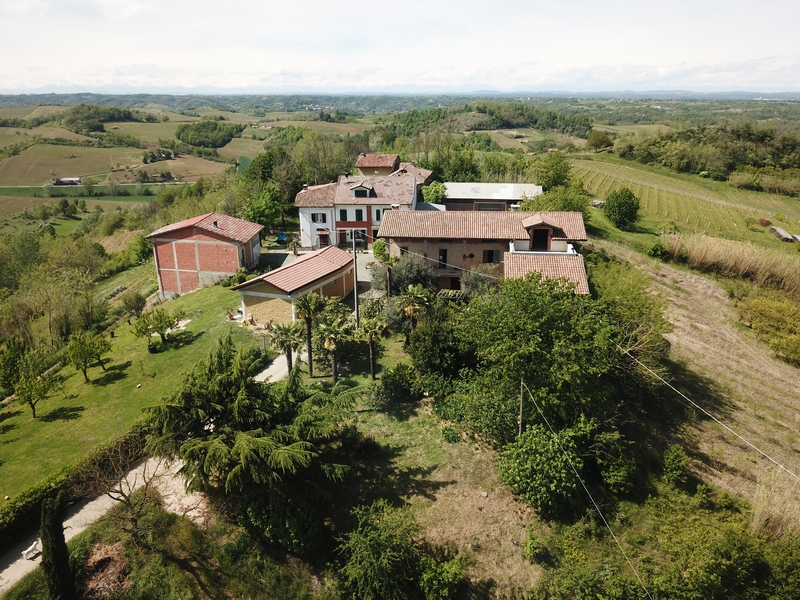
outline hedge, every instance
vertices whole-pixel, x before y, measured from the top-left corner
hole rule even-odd
[[[6,552],[19,541],[19,537],[26,529],[39,523],[42,503],[44,499],[63,490],[71,503],[81,499],[96,496],[97,491],[86,478],[86,474],[99,470],[106,473],[116,471],[115,475],[121,477],[139,460],[144,457],[143,451],[145,431],[142,425],[137,425],[132,430],[97,448],[89,454],[72,465],[64,468],[9,501],[0,511],[0,552]],[[112,458],[121,455],[128,457],[122,464]]]

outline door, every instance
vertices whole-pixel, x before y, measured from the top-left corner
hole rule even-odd
[[[447,269],[447,249],[439,249],[438,268],[443,269]]]

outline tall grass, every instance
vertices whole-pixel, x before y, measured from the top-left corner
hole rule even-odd
[[[725,274],[750,280],[760,286],[776,288],[800,298],[800,256],[794,256],[773,250],[758,247],[748,243],[732,241],[703,235],[682,236],[674,234],[664,236],[663,243],[672,257],[676,260],[683,261],[693,268],[705,271]]]
[[[788,474],[777,469],[772,469],[763,476],[759,478],[755,496],[753,500],[753,513],[751,523],[751,529],[755,534],[765,536],[775,540],[786,539],[795,539],[800,533],[800,506],[797,501],[798,485]]]

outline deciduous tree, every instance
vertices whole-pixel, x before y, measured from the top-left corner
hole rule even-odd
[[[639,199],[627,188],[622,188],[613,192],[606,198],[604,212],[610,221],[618,228],[622,228],[636,222],[639,218],[639,210],[640,206]]]

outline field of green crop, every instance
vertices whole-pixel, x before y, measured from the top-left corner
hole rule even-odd
[[[34,136],[40,136],[44,138],[55,138],[59,137],[72,140],[86,140],[92,138],[77,134],[62,128],[50,127],[39,127],[31,129],[7,128],[0,128],[0,148],[13,144],[30,141]]]
[[[218,149],[218,154],[224,158],[235,159],[242,155],[252,158],[264,152],[264,144],[263,140],[257,139],[252,139],[249,131],[255,132],[256,130],[245,130],[242,138],[235,138],[223,148]]]
[[[55,177],[82,177],[109,173],[116,168],[127,168],[141,163],[141,150],[133,148],[91,148],[64,146],[56,146],[40,144],[29,148],[20,154],[0,161],[0,182],[6,185],[42,185]]]
[[[181,125],[181,122],[171,120],[167,122],[146,123],[140,122],[126,122],[104,123],[106,130],[115,133],[130,135],[138,139],[143,142],[148,142],[153,144],[157,144],[159,139],[174,139],[175,130]]]
[[[771,194],[736,189],[724,182],[715,182],[692,176],[678,176],[663,170],[604,157],[599,157],[589,160],[575,160],[573,164],[574,174],[582,180],[586,189],[602,200],[612,192],[623,187],[628,187],[640,200],[644,218],[674,223],[694,230],[733,239],[764,240],[764,232],[749,229],[747,220],[764,217],[793,229],[798,228],[794,221],[800,220],[800,200]],[[791,221],[775,218],[781,214]]]
[[[333,123],[322,121],[277,121],[274,126],[284,127],[291,125],[298,127],[303,127],[319,133],[336,133],[344,136],[348,134],[353,135],[362,133],[372,125],[364,123]]]

